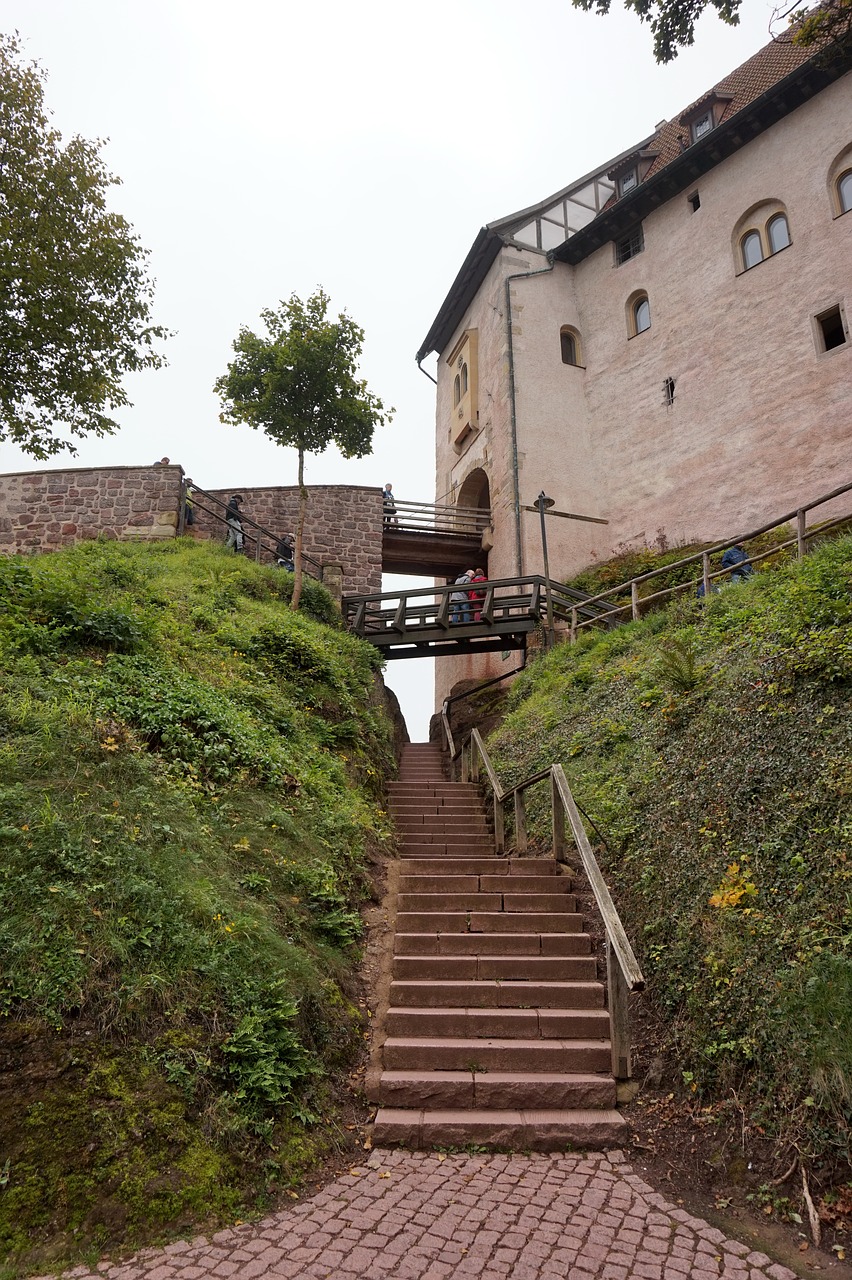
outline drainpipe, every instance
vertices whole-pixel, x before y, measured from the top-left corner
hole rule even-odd
[[[427,371],[423,369],[420,360],[416,360],[417,366],[420,372],[426,376],[437,386],[439,381],[431,375]]]
[[[513,274],[505,278],[510,393],[510,420],[512,453],[513,495],[515,519],[516,547],[516,577],[521,577],[523,573],[523,564],[520,519],[520,507],[515,373],[514,364],[513,337],[510,287],[512,282],[551,272],[554,268],[555,259],[552,253],[548,253],[548,266],[539,270]]]

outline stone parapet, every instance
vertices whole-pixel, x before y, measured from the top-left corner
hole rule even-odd
[[[100,536],[116,539],[155,540],[175,537],[178,526],[182,472],[179,466],[136,466],[98,469],[85,468],[0,475],[0,551],[8,554],[45,552]]]

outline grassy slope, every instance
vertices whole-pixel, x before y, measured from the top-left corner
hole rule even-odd
[[[364,1031],[352,981],[369,862],[387,838],[380,787],[392,764],[390,735],[376,684],[374,651],[336,628],[334,607],[321,588],[309,587],[299,616],[285,608],[293,578],[234,557],[215,545],[183,542],[150,547],[98,542],[29,561],[0,559],[0,1251],[19,1269],[237,1213],[295,1179],[334,1137],[334,1079],[349,1063]]]
[[[852,538],[821,546],[806,562],[757,575],[748,585],[726,587],[705,605],[693,598],[613,633],[589,635],[534,664],[513,688],[509,715],[491,743],[502,776],[514,780],[561,760],[579,800],[602,836],[600,859],[643,965],[653,997],[666,1015],[670,1045],[687,1082],[710,1098],[734,1090],[762,1128],[820,1161],[849,1160],[852,1113],[852,721]],[[543,837],[547,820],[541,794],[531,805]]]

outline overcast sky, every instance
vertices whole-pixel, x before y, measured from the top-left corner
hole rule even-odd
[[[393,484],[397,498],[432,501],[434,494],[434,387],[415,366],[414,355],[480,226],[536,202],[642,139],[766,43],[772,7],[763,0],[746,0],[738,29],[703,17],[694,47],[664,69],[653,62],[649,30],[615,5],[608,19],[580,12],[567,0],[435,0],[425,7],[398,0],[314,0],[306,4],[269,0],[0,0],[3,30],[19,30],[26,52],[49,71],[46,100],[61,133],[104,138],[106,163],[123,181],[112,197],[150,252],[150,271],[157,281],[156,318],[176,333],[166,346],[169,367],[133,376],[120,435],[80,445],[77,459],[38,464],[12,446],[0,444],[0,473],[70,465],[144,464],[166,454],[205,488],[295,483],[295,455],[248,429],[221,426],[212,382],[226,368],[239,326],[258,327],[260,310],[295,292],[304,297],[319,285],[367,331],[362,370],[372,391],[397,410],[393,424],[377,431],[373,456],[346,462],[332,450],[306,463],[307,483]],[[389,664],[386,681],[399,693],[413,738],[425,738],[432,701],[431,663],[414,660]]]

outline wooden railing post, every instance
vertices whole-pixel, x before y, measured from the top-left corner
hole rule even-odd
[[[705,552],[702,555],[703,592],[705,600],[709,598],[711,590],[710,567],[710,560],[709,553]]]
[[[639,591],[638,584],[635,580],[631,580],[631,607],[633,620],[637,620],[640,618],[639,599]]]
[[[525,793],[518,789],[514,794],[515,834],[515,847],[518,852],[526,852],[528,845],[526,819]]]
[[[803,559],[807,552],[806,521],[806,513],[804,509],[799,509],[796,514],[797,534],[797,550],[799,560]]]
[[[576,607],[572,607],[571,612],[570,639],[570,643],[573,644],[576,639],[578,612]]]
[[[494,820],[495,850],[499,855],[505,852],[505,837],[504,806],[503,802],[499,800],[495,792],[494,797]]]
[[[550,785],[551,789],[552,823],[553,849],[553,855],[556,862],[565,862],[565,851],[566,847],[565,834],[565,815],[561,797],[554,777],[551,773]]]
[[[606,945],[607,973],[612,1065],[613,1074],[617,1080],[630,1080],[632,1072],[628,1000],[629,990],[611,942],[608,937]]]

